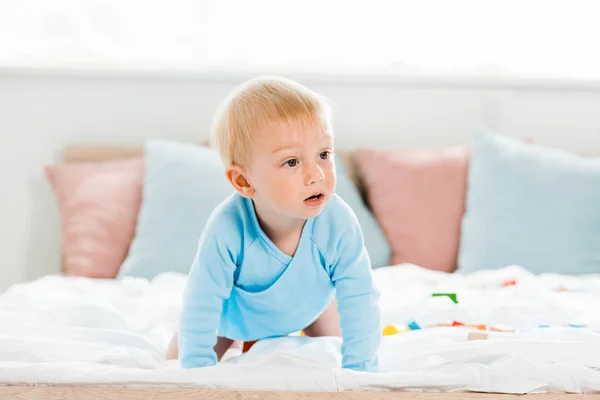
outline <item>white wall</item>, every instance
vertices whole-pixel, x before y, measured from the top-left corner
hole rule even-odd
[[[58,273],[60,264],[58,215],[55,200],[43,173],[43,166],[59,161],[61,148],[67,144],[141,144],[146,138],[155,137],[197,141],[207,137],[210,119],[217,104],[233,85],[243,80],[245,76],[165,74],[153,73],[72,73],[53,71],[0,70],[0,248],[0,292],[11,284],[32,279],[46,273]],[[558,82],[461,80],[440,79],[350,78],[294,77],[330,97],[335,103],[337,146],[344,148],[362,146],[393,147],[433,147],[467,143],[474,129],[480,125],[518,137],[531,137],[539,143],[583,152],[600,154],[600,84]]]

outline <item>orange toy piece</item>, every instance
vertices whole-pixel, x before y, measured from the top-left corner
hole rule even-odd
[[[512,280],[505,280],[503,283],[503,287],[507,287],[516,285],[516,280],[514,279],[510,279]]]
[[[244,342],[243,344],[242,353],[244,353],[248,352],[251,348],[257,341],[258,340],[253,340],[255,341]]]

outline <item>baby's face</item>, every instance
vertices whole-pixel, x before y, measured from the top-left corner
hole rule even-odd
[[[336,176],[333,155],[333,139],[319,123],[313,128],[300,125],[280,123],[268,126],[256,137],[247,171],[249,181],[255,190],[254,200],[261,202],[277,213],[295,218],[306,219],[317,216],[334,194],[336,185]]]

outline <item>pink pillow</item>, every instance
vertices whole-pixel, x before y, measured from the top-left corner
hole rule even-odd
[[[63,271],[68,275],[98,278],[115,278],[126,256],[135,232],[138,212],[141,205],[144,164],[143,157],[129,159],[87,163],[72,163],[46,167],[46,174],[56,194],[59,205],[62,237]]]
[[[439,150],[405,151],[388,151],[369,149],[357,150],[355,158],[364,183],[367,199],[392,248],[392,257],[391,264],[412,263],[426,268],[448,272],[452,272],[456,269],[460,235],[460,228],[465,205],[469,152],[467,148],[448,148]]]

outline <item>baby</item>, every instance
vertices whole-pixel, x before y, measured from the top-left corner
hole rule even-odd
[[[290,80],[272,77],[260,77],[249,81],[234,90],[226,99],[214,119],[212,134],[225,167],[225,174],[235,191],[214,210],[201,236],[184,295],[178,336],[174,336],[166,358],[179,359],[183,368],[192,368],[214,365],[230,347],[261,339],[282,336],[302,330],[308,336],[342,336],[342,367],[363,371],[377,371],[381,333],[379,295],[373,284],[370,260],[364,245],[361,228],[353,211],[336,193],[336,173],[333,152],[334,147],[330,108],[321,96]]]

